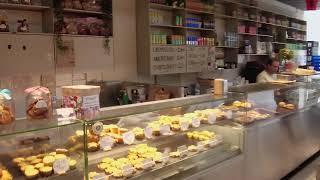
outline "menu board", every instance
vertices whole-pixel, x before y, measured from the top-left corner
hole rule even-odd
[[[187,49],[187,72],[200,72],[207,69],[208,63],[209,46],[188,46]]]
[[[185,73],[186,71],[186,47],[184,46],[167,46],[164,45],[160,46],[151,46],[151,74],[155,75],[166,74]]]

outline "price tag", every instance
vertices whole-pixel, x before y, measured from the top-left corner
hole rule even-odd
[[[169,135],[171,133],[170,126],[171,125],[166,124],[168,125],[161,125],[160,128],[160,133],[163,135]]]
[[[133,132],[131,131],[124,133],[122,137],[123,137],[123,139],[124,143],[129,145],[133,144],[135,140],[135,136]]]
[[[152,128],[148,126],[149,127],[146,127],[144,131],[145,135],[146,138],[151,139],[153,138],[153,134],[152,136],[153,132],[153,129]]]
[[[35,105],[35,107],[39,109],[42,108],[47,108],[48,107],[46,102],[43,100],[39,100]]]
[[[103,123],[101,122],[97,122],[92,126],[92,130],[95,135],[100,135],[100,134],[103,130]]]
[[[63,174],[67,172],[70,168],[69,165],[69,161],[65,158],[61,159],[59,159],[54,162],[53,165],[53,169],[55,174]]]
[[[187,156],[188,150],[186,145],[184,145],[179,147],[178,146],[177,150],[180,154],[180,156],[181,158]]]
[[[151,169],[155,164],[155,162],[151,159],[145,159],[145,161],[144,159],[142,163],[143,165],[143,169],[146,170]]]
[[[99,142],[99,143],[101,150],[105,150],[110,149],[114,146],[115,140],[109,136],[105,136],[101,138]]]
[[[197,118],[193,118],[192,121],[192,127],[196,127],[196,128],[200,126],[201,123],[199,119]]]
[[[107,178],[107,176],[103,173],[99,173],[101,174],[96,174],[98,175],[93,176],[92,180],[106,180]]]
[[[230,120],[231,119],[233,118],[233,114],[231,110],[228,110],[226,113],[226,118]]]
[[[201,141],[197,143],[197,147],[199,152],[201,152],[205,150],[205,143],[202,141]]]
[[[125,177],[129,177],[133,175],[134,171],[133,167],[130,165],[127,165],[123,166],[122,170],[123,174]]]
[[[216,118],[217,119],[215,114],[213,113],[211,113],[208,117],[208,123],[210,124],[214,124],[216,122]]]
[[[180,125],[182,131],[187,131],[189,128],[189,122],[187,121],[182,121],[181,120]]]
[[[65,121],[76,120],[76,117],[75,112],[73,108],[59,108],[61,109],[56,109],[57,119],[59,121]]]

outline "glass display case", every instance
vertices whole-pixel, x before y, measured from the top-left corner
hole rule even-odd
[[[286,116],[290,114],[307,108],[317,104],[319,101],[320,96],[319,83],[309,82],[307,83],[301,83],[279,84],[267,83],[255,84],[244,86],[231,88],[232,92],[246,93],[248,103],[255,107],[255,109],[259,111],[263,111],[270,115],[270,117],[278,116]],[[247,111],[247,118],[251,117],[250,116],[250,111]]]
[[[243,133],[241,128],[235,128],[239,125],[231,121],[234,117],[232,106],[237,106],[238,110],[242,112],[241,117],[245,118],[246,105],[246,97],[240,93],[232,93],[221,97],[206,95],[189,99],[183,98],[132,105],[116,108],[110,108],[102,109],[102,117],[96,120],[85,122],[87,160],[88,164],[86,178],[91,179],[169,179],[182,179],[191,175],[199,173],[220,163],[241,154],[243,141]]]
[[[60,122],[55,119],[47,120],[35,120],[31,121],[26,119],[18,120],[8,125],[0,125],[0,164],[0,180],[21,179],[83,179],[84,169],[85,169],[84,146],[84,138],[83,123],[78,121]]]

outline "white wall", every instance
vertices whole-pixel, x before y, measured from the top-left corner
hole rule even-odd
[[[307,22],[307,40],[310,41],[319,41],[320,43],[320,34],[319,29],[320,25],[319,24],[320,14],[320,10],[316,10],[318,11],[305,11],[304,14],[305,19]]]

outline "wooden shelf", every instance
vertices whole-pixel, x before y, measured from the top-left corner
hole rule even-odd
[[[265,37],[273,38],[273,36],[269,35],[260,34],[256,34],[258,35],[256,36]]]
[[[104,14],[103,12],[95,11],[82,10],[76,9],[72,9],[66,8],[62,10],[65,12],[72,13],[87,14],[96,15],[100,15]]]
[[[307,31],[305,30],[292,27],[287,27],[285,28],[298,31],[305,32]]]
[[[270,54],[237,54],[239,55],[252,56],[268,56]]]
[[[194,30],[207,31],[215,31],[215,29],[201,28],[185,27],[186,29],[190,30]]]
[[[44,33],[30,32],[22,33],[24,32],[0,32],[0,34],[16,35],[35,35],[48,36],[52,36],[55,34],[51,33]]]
[[[165,10],[184,10],[184,8],[179,7],[175,7],[161,4],[153,3],[149,3],[149,7],[154,9]]]
[[[175,45],[177,44],[151,44],[151,46],[185,46],[185,44]]]
[[[168,28],[178,28],[185,29],[185,27],[183,26],[167,25],[157,24],[150,24],[151,27]]]
[[[273,44],[277,44],[286,45],[288,43],[280,42],[272,42]]]
[[[215,17],[218,18],[231,19],[237,19],[237,17],[227,15],[216,13],[215,12]]]
[[[227,48],[232,49],[238,49],[240,47],[236,47],[226,46],[214,46],[217,48],[224,48],[229,49]]]
[[[253,20],[249,19],[236,17],[236,19],[243,21],[252,22],[259,22],[257,20]]]
[[[50,7],[48,6],[31,5],[18,4],[4,3],[0,3],[0,9],[5,9],[16,10],[33,11],[44,11],[50,9]]]
[[[99,38],[105,38],[105,36],[101,36],[89,35],[81,35],[67,34],[60,34],[61,36],[72,37],[84,37]],[[111,38],[113,37],[108,37]]]
[[[258,34],[244,33],[238,33],[238,35],[242,35],[253,36],[258,36]]]
[[[216,13],[212,12],[199,10],[191,9],[185,9],[188,13],[199,14],[206,14],[213,15]]]

